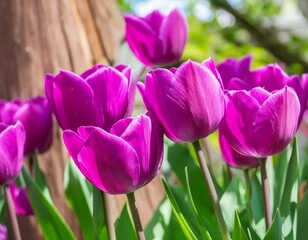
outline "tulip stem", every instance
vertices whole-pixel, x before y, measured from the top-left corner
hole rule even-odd
[[[7,208],[7,214],[11,229],[13,237],[14,240],[21,240],[21,237],[17,219],[14,205],[8,184],[3,187],[5,198],[6,198]]]
[[[245,169],[244,172],[246,188],[247,196],[247,209],[248,217],[251,224],[253,220],[253,214],[251,206],[252,192],[250,179],[249,174],[249,170],[247,169]]]
[[[134,194],[134,192],[130,192],[132,193],[128,193],[127,196],[129,206],[133,219],[134,224],[138,239],[140,240],[144,240],[145,238],[144,232],[143,229],[140,218],[138,211]]]
[[[261,158],[259,159],[260,165],[261,177],[262,183],[263,199],[264,205],[264,209],[266,225],[266,230],[268,230],[272,223],[272,216],[271,212],[270,199],[268,183],[267,175],[266,170],[266,158]]]
[[[219,199],[212,179],[204,156],[199,141],[192,142],[192,143],[198,159],[199,163],[203,176],[203,177],[208,188],[212,204],[218,223],[220,230],[220,231],[222,238],[227,240],[231,239],[225,222],[223,216],[221,208],[219,203]]]

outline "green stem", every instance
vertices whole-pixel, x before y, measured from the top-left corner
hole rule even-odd
[[[259,159],[260,165],[261,174],[262,188],[263,194],[264,210],[266,225],[266,230],[268,230],[272,223],[272,216],[271,212],[270,199],[268,183],[267,175],[266,170],[266,158],[261,158]]]
[[[7,207],[7,211],[8,219],[10,223],[11,228],[13,237],[14,240],[21,240],[21,237],[17,219],[14,205],[8,184],[3,187],[5,197],[6,199]]]
[[[197,156],[204,180],[208,188],[212,204],[218,223],[220,231],[222,238],[227,240],[231,239],[225,222],[223,216],[221,208],[219,203],[219,199],[212,179],[202,151],[201,148],[199,140],[192,143]]]
[[[247,195],[247,211],[250,223],[252,223],[253,219],[253,214],[251,206],[252,192],[250,179],[249,175],[249,171],[250,170],[246,169],[244,171],[245,180]]]
[[[132,193],[128,193],[127,196],[129,206],[133,219],[134,224],[138,238],[140,240],[144,240],[145,238],[144,232],[143,229],[140,218],[136,204],[135,195],[134,197],[134,192],[130,192]]]

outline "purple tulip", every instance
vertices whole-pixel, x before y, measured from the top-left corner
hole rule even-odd
[[[154,113],[164,127],[165,134],[171,139],[176,142],[183,142],[194,141],[206,137],[217,129],[224,115],[224,99],[222,87],[215,68],[208,66],[214,66],[210,58],[202,64],[189,60],[185,62],[177,69],[157,69],[153,70],[147,74],[145,85],[138,83],[138,88],[143,96],[143,100],[148,110]]]
[[[221,76],[223,82],[224,88],[229,90],[234,89],[232,85],[233,85],[232,82],[240,82],[236,84],[238,85],[243,84],[240,89],[246,89],[246,84],[243,80],[246,74],[248,74],[250,70],[251,60],[251,55],[248,55],[238,60],[234,58],[228,58],[224,61],[221,63],[217,65],[217,69]]]
[[[9,183],[13,181],[20,173],[23,161],[23,152],[26,136],[25,130],[22,124],[19,121],[14,125],[5,126],[4,124],[0,124],[0,185],[4,185]]]
[[[135,16],[130,14],[125,14],[126,30],[126,39],[132,51],[135,55],[144,65],[149,67],[171,65],[179,60],[183,52],[187,40],[188,30],[188,24],[184,15],[179,10],[175,9],[165,16],[157,10],[154,11],[145,17],[144,18]]]
[[[53,130],[51,110],[49,105],[47,99],[42,97],[38,97],[22,101],[18,99],[8,102],[4,101],[1,102],[0,113],[1,116],[0,119],[4,124],[10,125],[15,123],[19,121],[23,124],[26,132],[26,140],[25,145],[24,154],[34,154],[37,149],[41,153],[42,153],[48,150],[51,145],[52,141]]]
[[[0,224],[0,240],[7,240],[7,227],[4,225]]]
[[[226,113],[221,125],[220,130],[226,139],[230,146],[243,155],[262,158],[282,152],[292,139],[296,133],[299,114],[300,114],[300,105],[299,100],[295,92],[292,88],[286,86],[283,89],[270,93],[260,87],[254,88],[249,91],[230,91],[225,95],[226,103]]]
[[[100,127],[108,131],[115,122],[130,115],[133,107],[134,97],[136,82],[131,80],[131,68],[125,65],[121,65],[114,67],[110,67],[102,65],[96,65],[79,76],[69,71],[63,70],[55,76],[47,73],[45,81],[45,89],[47,98],[57,119],[59,124],[63,130],[70,129],[77,132],[78,127],[91,125]]]
[[[27,196],[26,189],[25,187],[17,187],[15,183],[13,182],[9,184],[9,186],[11,194],[14,204],[16,213],[19,215],[24,216],[33,215],[34,213],[31,205]]]
[[[105,192],[112,194],[126,194],[134,191],[150,182],[157,174],[161,166],[163,155],[163,135],[159,123],[152,117],[145,115],[140,115],[135,118],[127,118],[119,121],[113,125],[109,133],[100,128],[91,126],[83,127],[78,127],[78,133],[68,130],[64,131],[63,135],[65,144],[76,165],[86,178],[94,184],[98,188]]]
[[[221,132],[219,132],[219,139],[220,147],[223,158],[228,165],[235,168],[239,168],[243,169],[250,168],[254,168],[259,166],[259,162],[258,158],[249,156],[242,155],[232,148],[225,138]]]

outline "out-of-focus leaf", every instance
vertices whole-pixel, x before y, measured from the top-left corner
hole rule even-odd
[[[163,180],[163,183],[167,196],[172,207],[173,212],[181,227],[184,234],[185,234],[186,238],[192,240],[197,239],[194,233],[191,229],[183,215],[172,193],[169,186],[166,181]]]
[[[273,220],[272,224],[268,230],[263,240],[282,240],[284,239],[282,231],[282,221],[281,216],[279,211],[278,209]]]
[[[223,214],[228,230],[231,231],[233,230],[234,222],[234,213],[236,210],[239,211],[246,207],[245,202],[245,189],[244,184],[237,176],[233,176],[232,180],[225,192],[223,194],[220,200],[220,203]]]
[[[234,216],[234,222],[233,235],[232,240],[248,240],[248,238],[244,230],[240,221],[240,218],[239,218],[237,210],[236,209]]]
[[[161,203],[154,214],[151,220],[145,229],[145,233],[146,239],[169,240],[169,239],[186,240],[186,238],[178,222],[175,218],[174,214],[172,213],[172,209],[170,204],[167,198],[165,198]]]
[[[188,174],[188,170],[187,167],[185,168],[186,178],[187,186],[189,198],[191,203],[194,214],[199,230],[202,237],[202,239],[206,240],[210,240],[211,238],[209,232],[208,232],[204,223],[201,217],[198,212],[194,202],[194,200],[192,195],[190,186],[191,186]]]
[[[138,239],[136,233],[132,219],[127,203],[126,203],[123,208],[121,212],[114,225],[115,227],[115,231],[116,239],[119,240],[136,240]]]
[[[306,191],[298,207],[298,217],[296,239],[299,240],[306,240],[307,238],[307,232],[308,214],[308,191]]]
[[[295,195],[297,196],[297,191],[296,191],[298,183],[298,176],[299,178],[298,169],[298,152],[297,141],[295,137],[293,144],[293,147],[290,160],[288,166],[286,177],[285,186],[284,184],[283,192],[279,206],[279,210],[281,211],[281,215],[284,219],[285,218],[287,217],[290,211],[290,204],[292,192],[295,184],[295,189]],[[295,201],[297,202],[297,197]]]
[[[41,227],[44,237],[44,239],[49,240],[60,239],[71,240],[76,239],[71,230],[53,204],[48,200],[39,187],[33,180],[25,168],[23,168],[22,171],[25,180],[28,193],[28,196],[37,219]]]
[[[104,193],[102,192],[94,186],[92,186],[93,190],[93,217],[93,222],[94,230],[93,228],[94,239],[103,240],[108,240],[108,232],[106,220],[105,215],[105,210]]]
[[[70,206],[74,211],[79,221],[81,229],[84,235],[85,239],[89,240],[93,240],[93,231],[94,227],[93,225],[92,210],[92,204],[93,200],[92,187],[91,185],[80,172],[73,162],[69,161],[65,170],[64,181],[64,187],[67,200]]]

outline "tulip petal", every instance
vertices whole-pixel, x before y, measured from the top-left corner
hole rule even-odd
[[[286,87],[283,89],[278,91],[266,100],[258,112],[252,128],[252,133],[250,140],[254,145],[255,150],[258,154],[259,157],[264,157],[278,153],[282,151],[289,143],[296,133],[299,114],[300,114],[300,104],[297,96],[295,92],[290,87]]]
[[[1,145],[0,152],[0,185],[8,183],[14,180],[18,175],[21,169],[23,162],[23,150],[26,137],[25,132],[23,125],[19,121],[15,125],[11,125],[4,129],[0,134],[0,147]]]
[[[230,146],[226,139],[220,131],[219,133],[219,140],[221,152],[224,159],[229,166],[237,168],[254,168],[259,166],[259,162],[258,158],[255,157],[245,156],[239,153]]]
[[[127,142],[136,152],[139,157],[140,165],[140,177],[139,182],[141,186],[147,183],[156,175],[161,164],[162,158],[158,155],[162,155],[163,144],[163,136],[161,131],[159,136],[158,126],[154,126],[151,118],[145,115],[140,115],[133,119],[128,118],[118,122],[112,127],[111,132],[119,136]]]
[[[32,207],[27,196],[26,189],[25,187],[20,187],[18,188],[14,182],[13,182],[9,184],[9,186],[11,194],[13,200],[16,213],[19,215],[26,216],[35,214],[34,213]]]
[[[155,55],[155,49],[157,36],[151,27],[149,26],[147,22],[133,15],[127,14],[125,15],[126,29],[126,39],[131,49],[136,56],[141,62],[147,66],[153,65],[149,59],[153,59]]]
[[[271,96],[271,94],[262,88],[260,87],[255,87],[257,88],[253,88],[250,92],[249,90],[249,93],[253,98],[257,100],[260,106]]]
[[[53,109],[59,123],[63,130],[70,129],[76,131],[79,126],[88,125],[95,125],[95,111],[93,105],[93,92],[89,85],[80,77],[77,75],[68,71],[63,70],[58,74],[53,83],[53,94],[54,104]]]
[[[127,110],[128,102],[128,79],[122,74],[118,71],[114,69],[110,68],[101,68],[87,78],[86,80],[93,90],[94,94],[94,104],[96,111],[96,121],[99,126],[108,131],[115,122],[124,117]]]
[[[165,56],[164,58],[166,63],[170,64],[180,58],[182,54],[184,48],[187,41],[188,29],[188,25],[185,16],[177,9],[173,9],[170,13],[163,21],[161,25],[161,28],[159,36],[163,45],[162,51]]]
[[[170,71],[162,69],[151,70],[151,74],[147,75],[145,93],[145,104],[150,112],[154,112],[157,117],[165,128],[166,135],[171,139],[175,141],[193,141],[205,137],[216,130],[224,114],[223,93],[220,85],[214,74],[200,64],[187,61],[177,70],[174,76]],[[211,106],[216,106],[215,109]]]
[[[102,64],[98,64],[96,65],[82,73],[80,76],[81,76],[81,78],[85,79],[89,76],[95,72],[99,69],[103,67],[105,67],[107,66]]]
[[[255,119],[255,117],[260,107],[258,101],[253,98],[248,92],[244,91],[230,91],[225,95],[226,99],[226,108],[225,117],[220,127],[220,129],[225,137],[232,147],[244,155],[254,156],[256,152],[252,152],[249,144],[247,134],[251,132],[252,125]]]

